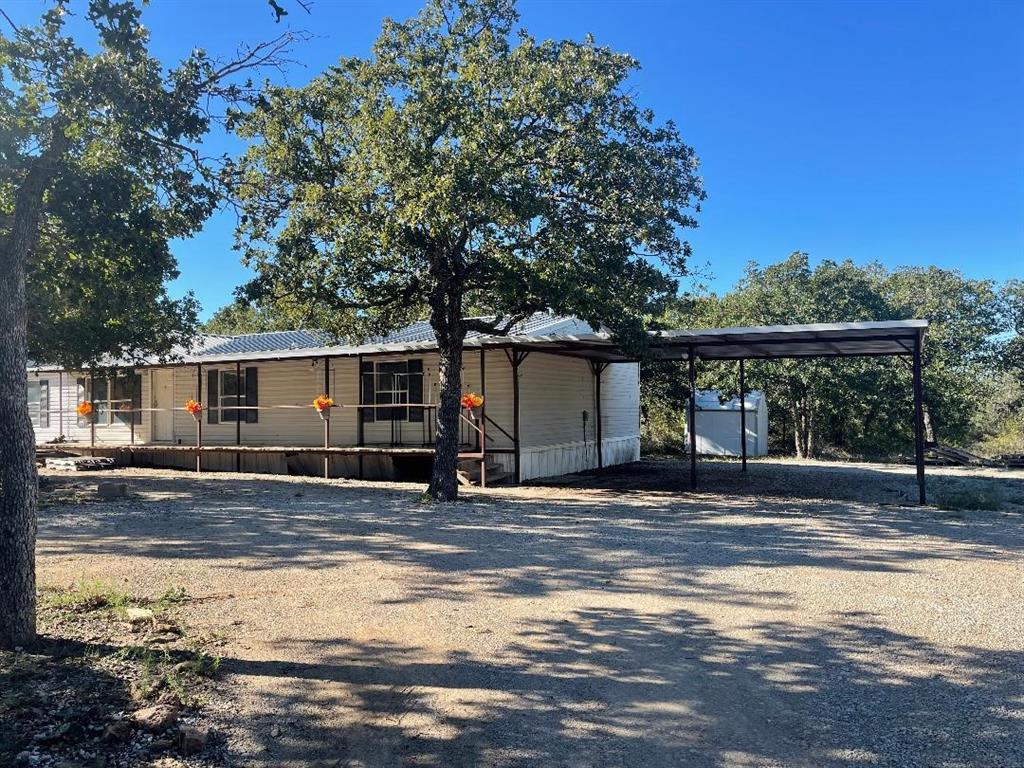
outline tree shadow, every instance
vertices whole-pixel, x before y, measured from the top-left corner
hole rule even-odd
[[[868,615],[847,615],[826,628],[801,628],[774,622],[753,626],[749,636],[730,636],[691,613],[650,614],[627,609],[579,609],[568,619],[539,622],[523,630],[497,659],[455,651],[433,662],[423,662],[424,649],[390,644],[359,644],[342,637],[307,648],[322,661],[305,665],[225,659],[224,672],[250,682],[275,679],[262,716],[234,723],[250,734],[258,762],[270,765],[305,765],[318,758],[341,765],[508,766],[756,766],[976,766],[1017,765],[1024,756],[1024,652],[965,648],[949,651],[877,626]],[[297,715],[280,739],[267,738],[267,726],[285,712]]]
[[[385,766],[624,766],[978,766],[1022,764],[1024,652],[962,647],[901,635],[870,613],[834,613],[793,623],[796,596],[761,580],[775,568],[904,575],[939,561],[1019,560],[1024,534],[1015,515],[956,520],[917,508],[791,499],[592,487],[568,492],[544,487],[470,493],[457,505],[418,504],[416,488],[336,482],[157,475],[132,479],[140,498],[112,505],[78,504],[41,511],[40,556],[102,556],[163,563],[203,561],[206,574],[300,569],[312,586],[370,563],[391,568],[395,590],[366,600],[359,630],[311,639],[302,632],[302,608],[286,595],[276,605],[297,615],[261,661],[229,653],[220,666],[247,706],[220,714],[244,764]],[[362,639],[373,634],[373,615],[435,600],[451,612],[463,601],[537,600],[559,596],[557,616],[507,624],[493,645],[468,637],[487,628],[464,626],[467,637],[456,650]],[[666,606],[661,612],[640,608],[653,595]],[[757,617],[716,624],[717,615]],[[232,578],[205,587],[233,589]]]

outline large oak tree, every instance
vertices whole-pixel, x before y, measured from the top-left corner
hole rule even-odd
[[[656,124],[651,112],[640,107],[627,83],[637,61],[593,42],[538,40],[517,27],[518,17],[511,0],[432,0],[416,18],[405,22],[387,21],[368,58],[346,57],[303,88],[269,88],[259,106],[239,120],[238,132],[253,143],[236,168],[237,193],[244,210],[238,236],[246,260],[260,274],[247,290],[249,298],[311,304],[332,321],[330,330],[353,337],[388,330],[414,318],[427,316],[439,342],[440,391],[435,462],[428,493],[441,501],[455,498],[462,344],[468,331],[502,332],[537,309],[571,313],[612,330],[625,343],[642,344],[645,316],[660,299],[673,295],[689,250],[679,235],[704,197],[695,156],[672,123]],[[486,320],[472,314],[469,307],[486,311]]]
[[[148,53],[148,36],[135,3],[91,0],[84,14],[96,36],[86,44],[71,38],[65,27],[69,4],[56,2],[36,27],[17,28],[10,22],[0,35],[0,436],[0,648],[30,642],[35,632],[35,583],[34,552],[37,487],[33,430],[28,416],[26,382],[27,351],[37,361],[78,367],[108,357],[132,360],[145,355],[163,356],[188,339],[195,323],[195,301],[170,299],[164,285],[178,273],[167,241],[195,233],[218,202],[217,170],[200,155],[199,143],[211,125],[210,105],[244,98],[247,86],[232,79],[255,66],[278,63],[291,35],[244,50],[230,61],[215,61],[199,50],[169,71]]]

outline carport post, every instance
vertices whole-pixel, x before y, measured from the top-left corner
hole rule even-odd
[[[741,442],[741,471],[747,472],[747,441],[746,418],[746,411],[745,398],[746,394],[745,383],[745,371],[744,360],[740,358],[739,365],[739,386],[740,408]]]
[[[915,452],[916,471],[919,493],[919,504],[926,505],[924,450],[923,386],[922,379],[922,363],[921,356],[922,336],[919,332],[914,342],[913,349],[913,377]]]
[[[690,462],[690,485],[692,490],[696,490],[697,484],[696,428],[695,419],[695,405],[696,387],[695,364],[695,354],[694,347],[690,346],[688,350],[688,377],[689,391],[688,418]]]

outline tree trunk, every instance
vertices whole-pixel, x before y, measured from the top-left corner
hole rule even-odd
[[[460,283],[449,263],[439,259],[434,277],[437,285],[430,295],[431,325],[437,338],[439,358],[439,402],[433,466],[427,494],[436,501],[454,501],[458,494],[457,468],[459,448],[459,418],[461,406],[461,377],[463,345],[466,332],[462,317],[462,295]]]
[[[791,407],[793,420],[794,447],[797,458],[803,459],[806,458],[806,441],[805,422],[803,416],[803,412],[799,401],[794,400]]]
[[[428,493],[436,501],[454,501],[457,497],[458,491],[457,470],[459,446],[459,420],[461,392],[462,343],[461,339],[457,344],[439,348],[439,386],[440,392],[433,466]]]
[[[930,413],[926,405],[922,406],[924,429],[924,436],[926,443],[936,443],[934,428]]]
[[[26,267],[38,243],[44,192],[52,175],[52,160],[65,149],[66,139],[58,128],[51,144],[28,173],[15,195],[13,220],[8,235],[0,244],[0,434],[4,435],[0,443],[0,649],[28,645],[35,637],[36,612],[35,565],[36,512],[38,493],[34,434],[27,408],[27,332]]]

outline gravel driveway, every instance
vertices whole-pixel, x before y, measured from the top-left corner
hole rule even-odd
[[[675,462],[647,462],[558,485],[470,492],[454,506],[420,504],[420,487],[351,481],[130,469],[101,473],[130,481],[136,498],[116,503],[56,502],[40,512],[39,583],[50,586],[95,577],[118,580],[142,595],[180,585],[192,597],[183,616],[196,629],[223,633],[225,700],[214,713],[239,765],[310,766],[1024,766],[1024,519],[1013,502],[1001,512],[948,512],[899,505],[914,492],[908,469],[819,465],[809,469],[759,461],[741,478],[734,464],[713,463],[702,469],[703,492],[681,492],[686,470]],[[1024,499],[1024,473],[1004,472],[989,480],[1011,499]],[[81,472],[70,480],[89,484],[97,478]]]

